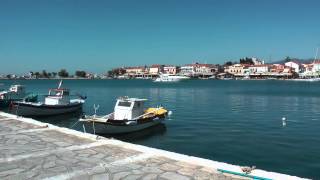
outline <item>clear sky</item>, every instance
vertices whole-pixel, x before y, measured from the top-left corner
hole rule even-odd
[[[125,0],[0,0],[0,73],[39,71],[43,69],[50,71],[56,71],[62,68],[66,68],[72,72],[78,69],[101,73],[113,67],[129,65],[162,64],[183,64],[195,62],[222,63],[228,60],[237,60],[242,57],[253,56],[265,59],[279,60],[287,56],[309,58],[314,56],[316,47],[320,45],[320,0],[314,0]]]

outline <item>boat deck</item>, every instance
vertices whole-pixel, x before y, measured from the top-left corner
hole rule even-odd
[[[198,158],[188,156],[128,143],[112,139],[109,139],[47,124],[31,119],[18,117],[0,112],[0,179],[172,179],[176,180],[193,179],[217,179],[221,180],[248,179],[244,177],[221,173],[216,169],[223,167],[227,170],[239,171],[240,167]],[[295,177],[275,173],[271,173],[259,170],[255,170],[254,174],[259,175],[264,175],[270,177],[279,177],[273,179],[299,179]]]

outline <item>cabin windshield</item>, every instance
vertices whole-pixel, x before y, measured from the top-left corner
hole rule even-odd
[[[131,102],[125,101],[119,101],[118,106],[126,107],[130,107],[131,106]]]
[[[142,103],[143,102],[135,102],[134,107],[135,108],[140,108]]]
[[[51,90],[49,93],[50,96],[63,96],[61,95],[65,96],[68,96],[69,95],[69,91],[55,90]]]

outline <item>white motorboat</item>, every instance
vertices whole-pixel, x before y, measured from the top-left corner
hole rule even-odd
[[[132,98],[125,97],[121,97],[123,98],[118,98],[116,104],[112,113],[104,116],[99,116],[95,115],[91,116],[85,116],[80,119],[80,121],[84,122],[86,129],[91,129],[94,133],[103,134],[114,134],[127,133],[141,130],[149,127],[154,126],[162,122],[166,117],[168,113],[167,110],[162,107],[144,109],[144,102],[148,100],[144,99]]]
[[[72,99],[70,99],[70,92],[68,89],[60,88],[62,82],[60,82],[59,88],[55,89],[50,89],[48,94],[45,98],[44,102],[34,102],[18,101],[11,103],[13,104],[12,109],[11,111],[16,114],[20,116],[46,116],[55,115],[74,112],[82,109],[82,106],[85,101],[85,98],[79,97]]]
[[[304,78],[301,78],[297,79],[286,79],[290,81],[306,82],[316,82],[320,81],[320,78],[308,78],[302,79]]]
[[[166,74],[160,74],[158,78],[156,78],[154,82],[177,82],[183,80],[190,79],[190,77],[180,75]]]
[[[10,86],[9,90],[5,91],[0,91],[0,107],[8,106],[12,101],[18,101],[23,100],[31,102],[35,102],[37,99],[37,95],[29,94],[31,93],[26,93],[26,89],[25,86],[16,84],[17,85],[14,85]]]

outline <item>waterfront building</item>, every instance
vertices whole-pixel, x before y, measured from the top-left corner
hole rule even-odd
[[[137,66],[139,67],[128,67],[124,68],[127,74],[132,75],[139,74],[143,74],[145,71],[145,67],[141,66]]]
[[[188,76],[193,76],[195,73],[195,67],[194,66],[189,64],[189,65],[182,66],[180,69],[180,73],[183,75]]]
[[[216,73],[217,71],[218,73],[218,67],[212,64],[200,64],[196,63],[195,65],[194,63],[195,69],[195,73],[198,74],[210,74],[212,75]]]
[[[270,67],[270,72],[275,73],[282,73],[284,70],[285,66],[282,64],[272,64]]]
[[[253,65],[248,67],[250,74],[264,74],[268,73],[270,69],[270,65],[265,64],[261,64],[259,65]]]
[[[301,73],[299,73],[300,78],[301,77],[314,76],[314,74],[312,70],[313,70],[313,64],[301,64],[301,70],[300,68]]]
[[[163,72],[166,74],[170,74],[177,75],[175,74],[179,73],[179,67],[177,66],[164,66],[163,68]]]
[[[181,67],[180,72],[182,74],[188,76],[210,76],[214,75],[219,72],[219,66],[212,64],[208,64],[192,63],[194,64],[189,64]]]
[[[285,65],[287,67],[288,67],[292,68],[294,72],[299,73],[300,71],[301,64],[297,62],[291,61],[290,62],[286,62]]]
[[[250,65],[242,64],[236,64],[229,66],[225,67],[225,68],[224,72],[235,75],[236,76],[245,76],[243,75],[248,74],[248,72],[250,72],[248,68],[249,68]]]
[[[163,73],[164,65],[154,64],[156,65],[151,65],[153,66],[149,67],[149,71],[147,72],[151,75],[160,75],[158,74]]]
[[[315,73],[319,73],[320,71],[320,62],[318,61],[314,61],[316,62],[312,63],[312,72]]]

